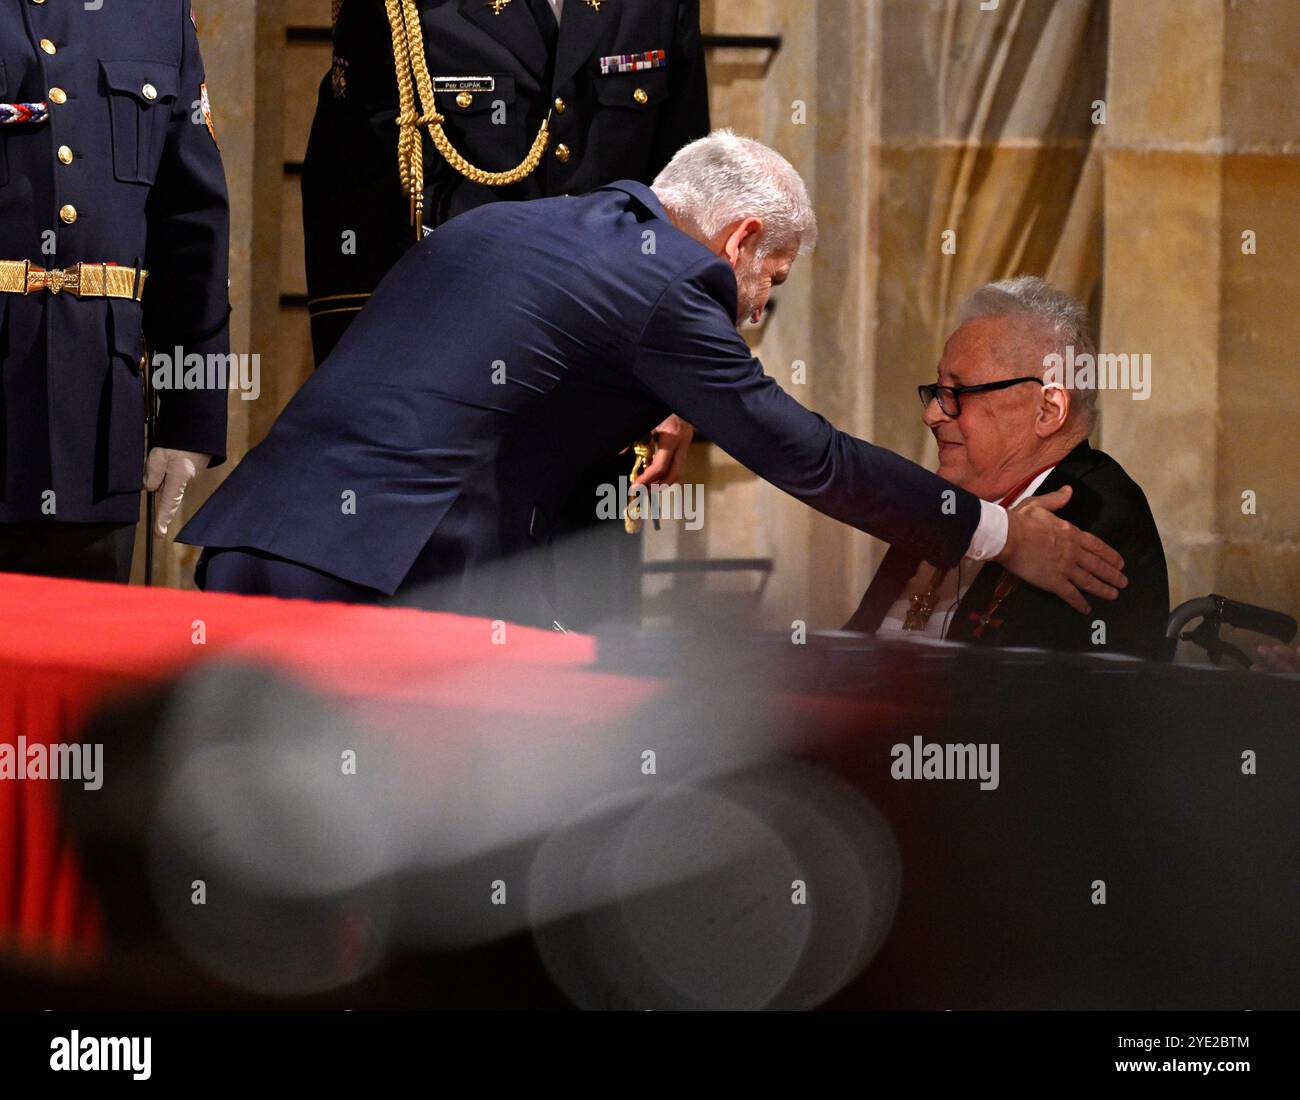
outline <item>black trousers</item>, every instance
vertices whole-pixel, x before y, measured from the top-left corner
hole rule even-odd
[[[633,455],[614,455],[592,466],[578,481],[579,486],[561,506],[554,535],[553,554],[554,603],[559,617],[568,628],[583,631],[614,627],[634,629],[641,627],[643,536],[627,534],[622,520],[597,520],[598,490],[605,485],[616,485],[632,471]]]
[[[0,523],[0,572],[6,572],[108,582],[129,583],[135,538],[135,524],[36,522]]]

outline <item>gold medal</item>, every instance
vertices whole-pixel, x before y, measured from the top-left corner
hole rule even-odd
[[[650,437],[637,442],[633,448],[635,459],[628,481],[629,498],[624,515],[625,529],[628,534],[635,534],[640,531],[644,517],[641,508],[641,497],[633,483],[646,469],[653,458],[656,447],[655,437],[653,432]]]
[[[927,590],[923,593],[917,593],[910,596],[910,605],[902,629],[909,631],[924,631],[937,605],[939,590],[948,572],[947,569],[935,568]]]

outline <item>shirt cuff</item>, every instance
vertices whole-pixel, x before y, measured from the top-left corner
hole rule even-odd
[[[983,561],[996,556],[1004,549],[1008,537],[1009,523],[1007,511],[1001,505],[981,500],[981,517],[965,556],[975,561]]]

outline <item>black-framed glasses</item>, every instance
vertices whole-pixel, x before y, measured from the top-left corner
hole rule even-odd
[[[937,400],[941,411],[949,417],[959,416],[961,411],[960,396],[1003,389],[1028,382],[1033,382],[1043,385],[1043,379],[1031,376],[1026,376],[971,386],[943,386],[935,384],[925,384],[918,386],[918,391],[923,407],[927,408],[932,401]]]

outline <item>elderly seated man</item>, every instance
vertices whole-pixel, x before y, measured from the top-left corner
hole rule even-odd
[[[1110,544],[1123,555],[1130,584],[1117,599],[1085,616],[1046,592],[1028,587],[997,565],[964,561],[955,568],[937,568],[897,546],[891,547],[846,629],[886,636],[928,636],[995,646],[1034,646],[1060,650],[1109,651],[1159,659],[1170,656],[1164,633],[1169,607],[1167,570],[1160,537],[1142,490],[1115,460],[1087,443],[1097,415],[1096,389],[1070,389],[1052,373],[1053,356],[1095,354],[1082,305],[1039,278],[1026,276],[983,286],[966,301],[939,363],[937,384],[919,386],[924,420],[939,445],[939,475],[986,500],[1012,508],[1031,496],[1046,497],[1069,485],[1073,494],[1058,515]]]

